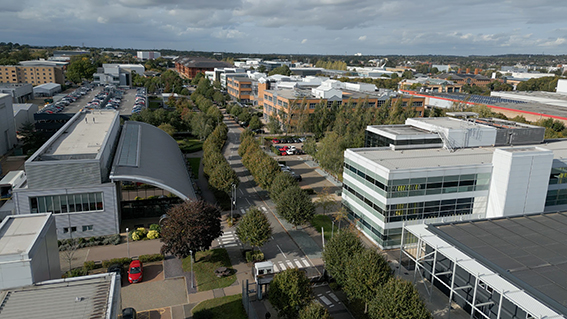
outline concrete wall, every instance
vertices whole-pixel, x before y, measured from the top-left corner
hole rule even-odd
[[[4,94],[0,94],[0,156],[6,154],[17,143],[13,110],[12,101],[11,96]]]
[[[37,241],[35,242],[30,250],[29,256],[31,260],[32,278],[33,283],[42,281],[61,278],[61,269],[59,253],[55,223],[55,219],[51,217],[45,227],[39,235]]]
[[[80,187],[96,185],[102,182],[101,178],[100,165],[99,161],[94,159],[90,160],[71,160],[47,161],[43,162],[39,161],[25,163],[25,169],[28,179],[28,185],[29,189],[51,189],[59,187]]]

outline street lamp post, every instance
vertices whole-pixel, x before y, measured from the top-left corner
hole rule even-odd
[[[233,214],[233,205],[235,210],[236,208],[236,186],[237,185],[233,184],[231,186],[231,220],[232,222]]]
[[[194,282],[193,265],[193,261],[192,250],[190,250],[191,267],[191,287],[193,290],[194,286]]]
[[[130,258],[129,242],[129,228],[126,228],[127,238],[127,250],[128,258]]]

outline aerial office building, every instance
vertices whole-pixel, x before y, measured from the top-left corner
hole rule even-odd
[[[12,100],[11,96],[7,94],[0,93],[0,156],[4,155],[11,149],[12,149],[17,142],[16,136],[15,125]]]
[[[196,198],[182,155],[175,141],[164,131],[145,123],[128,121],[121,128],[119,112],[112,110],[80,111],[58,131],[35,153],[25,163],[27,182],[24,186],[14,189],[13,199],[16,209],[16,214],[53,213],[56,221],[58,238],[87,237],[116,234],[120,232],[121,181],[128,181],[146,183],[169,191],[184,200]]]
[[[520,215],[532,213],[561,211],[567,209],[567,180],[564,176],[567,171],[567,140],[555,140],[543,144],[544,128],[495,119],[416,118],[407,120],[405,125],[369,126],[366,132],[366,147],[345,150],[343,181],[343,203],[351,218],[364,233],[383,248],[394,248],[400,246],[401,232],[403,224],[424,223],[434,223]]]

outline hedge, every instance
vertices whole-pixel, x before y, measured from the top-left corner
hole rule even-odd
[[[129,265],[133,259],[128,257],[124,257],[122,258],[116,258],[102,261],[102,267],[107,269],[110,265],[115,264]],[[137,258],[143,263],[145,263],[164,260],[164,255],[160,254],[147,254],[145,255],[141,255]]]
[[[62,240],[58,241],[59,251],[64,251],[70,249],[73,245],[77,245],[77,248],[82,248],[95,246],[106,245],[117,245],[121,243],[121,239],[119,233],[114,235],[104,236],[98,236],[87,238],[79,238]]]
[[[252,262],[256,262],[263,261],[265,257],[263,252],[254,250],[256,251],[246,251],[245,256],[246,254],[246,260],[248,263]]]

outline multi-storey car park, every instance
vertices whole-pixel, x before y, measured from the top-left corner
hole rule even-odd
[[[403,225],[426,223],[434,223],[514,216],[534,213],[563,211],[567,206],[567,140],[554,140],[544,141],[544,128],[495,119],[416,118],[407,120],[405,125],[369,126],[366,132],[366,147],[345,150],[342,199],[349,216],[364,233],[369,238],[385,249],[399,247]]]

